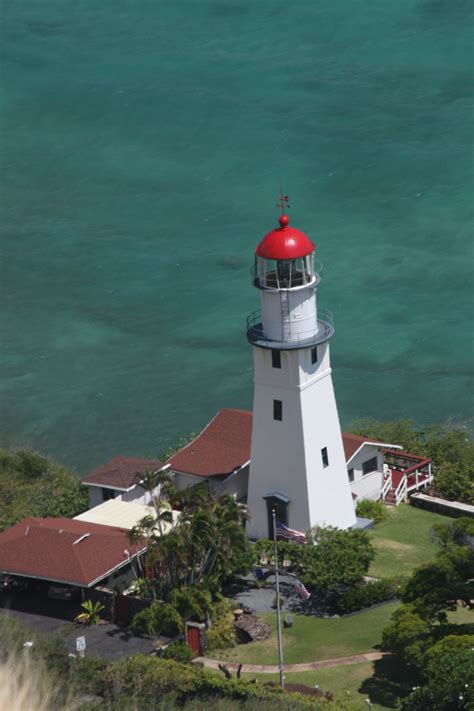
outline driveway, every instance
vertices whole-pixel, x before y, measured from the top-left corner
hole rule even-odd
[[[29,601],[23,596],[17,600],[10,596],[0,595],[0,614],[14,617],[19,619],[40,634],[51,634],[63,628],[64,637],[71,653],[76,653],[76,638],[83,635],[86,640],[86,656],[94,655],[111,661],[137,653],[149,654],[155,649],[155,640],[149,637],[138,637],[112,623],[101,624],[93,627],[86,627],[69,622],[75,611],[75,604],[64,601],[42,599],[40,603],[36,601]],[[168,642],[162,638],[162,642]]]

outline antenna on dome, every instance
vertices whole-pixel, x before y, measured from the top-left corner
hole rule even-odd
[[[290,208],[288,195],[283,195],[282,184],[281,179],[280,182],[280,194],[278,198],[278,201],[276,205],[281,211],[281,215],[285,215],[285,208],[288,209]]]

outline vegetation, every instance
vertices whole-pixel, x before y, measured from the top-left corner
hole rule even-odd
[[[397,657],[399,663],[415,678],[419,685],[403,704],[403,709],[463,709],[472,708],[474,697],[470,685],[474,676],[474,661],[472,651],[474,644],[474,624],[453,624],[448,617],[448,613],[457,609],[460,603],[467,609],[473,609],[474,587],[474,520],[460,518],[448,524],[438,525],[435,530],[435,536],[441,548],[434,561],[418,568],[408,582],[402,597],[403,605],[393,614],[392,619],[383,634],[383,646]]]
[[[365,611],[353,616],[337,618],[320,618],[309,615],[293,614],[293,626],[283,629],[283,646],[285,663],[290,664],[342,657],[376,650],[382,641],[382,633],[399,603],[392,602]],[[266,640],[238,646],[220,653],[219,658],[229,661],[253,664],[276,664],[278,659],[276,623],[276,613],[270,613],[262,616],[272,629],[272,636]]]
[[[379,523],[387,519],[387,508],[380,502],[367,499],[357,502],[356,512],[357,516],[372,519],[375,524]]]
[[[368,582],[361,585],[347,588],[338,594],[335,600],[334,604],[336,611],[340,614],[345,614],[357,611],[390,600],[400,597],[402,591],[404,586],[404,580],[401,578],[394,578]]]
[[[137,708],[147,710],[157,709],[198,711],[208,709],[210,705],[221,711],[250,711],[257,706],[262,711],[303,711],[307,709],[341,711],[359,708],[342,701],[334,701],[329,707],[327,701],[291,693],[259,683],[253,684],[241,679],[228,680],[209,671],[169,659],[136,655],[110,663],[89,656],[73,658],[68,657],[66,644],[59,636],[41,637],[14,618],[2,616],[0,620],[0,700],[3,708],[17,708],[20,700],[25,699],[22,708],[34,708],[41,711],[53,708],[82,708],[94,711],[105,708],[111,711],[124,711]],[[26,640],[33,641],[33,646],[25,652],[23,645]],[[179,654],[176,644],[174,652]]]
[[[190,648],[185,641],[174,641],[169,644],[161,653],[161,658],[166,659],[172,659],[178,662],[183,663],[189,663],[195,656],[193,652]]]
[[[341,584],[355,584],[362,581],[375,554],[368,532],[360,530],[343,530],[332,528],[314,527],[307,535],[308,545],[283,541],[277,542],[279,560],[288,562],[288,570],[295,572],[309,587],[316,587],[319,593],[327,593]],[[258,564],[263,559],[272,562],[274,543],[267,539],[261,539],[254,546],[255,563]],[[318,545],[310,545],[315,541]]]
[[[379,578],[388,578],[401,575],[410,575],[415,568],[430,561],[436,556],[438,549],[432,535],[432,530],[437,524],[451,522],[450,518],[436,513],[428,512],[407,504],[402,504],[397,507],[386,507],[387,520],[379,524],[370,533],[371,542],[375,549],[376,554],[369,568],[369,575]]]
[[[10,450],[0,449],[0,530],[7,528],[27,516],[50,517],[74,517],[88,508],[88,496],[86,487],[81,486],[76,475],[66,468],[50,459],[44,457],[36,452],[25,449]]]
[[[75,621],[88,625],[96,625],[100,620],[100,612],[104,609],[104,605],[98,601],[94,602],[90,600],[86,600],[80,604],[84,611],[76,616]]]
[[[400,444],[406,451],[422,455],[433,460],[434,474],[433,493],[449,500],[454,500],[474,504],[474,442],[467,428],[433,425],[420,431],[411,419],[392,422],[380,422],[370,419],[355,422],[350,428],[351,432],[384,442]]]
[[[148,576],[155,592],[161,599],[168,600],[173,590],[186,587],[204,587],[215,593],[219,593],[225,581],[237,574],[248,572],[252,563],[252,557],[244,526],[246,516],[245,509],[230,496],[223,496],[217,499],[213,498],[206,483],[185,490],[176,491],[167,472],[159,472],[159,480],[148,476],[144,483],[152,494],[159,484],[159,494],[153,497],[157,518],[145,517],[130,533],[131,542],[141,541],[148,546],[146,565],[147,570],[160,572]],[[171,521],[171,509],[179,508],[181,514],[170,530],[163,536],[163,523]]]

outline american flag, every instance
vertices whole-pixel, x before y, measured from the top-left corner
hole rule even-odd
[[[300,597],[305,601],[309,599],[310,595],[309,591],[307,589],[302,582],[298,581],[296,581],[293,588],[294,593],[298,595]]]
[[[282,539],[293,541],[305,544],[307,542],[305,534],[303,532],[289,528],[281,522],[277,520],[276,523],[276,530],[277,538]]]

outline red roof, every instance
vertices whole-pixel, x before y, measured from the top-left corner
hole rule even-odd
[[[343,444],[345,455],[346,462],[348,462],[357,451],[363,444],[368,443],[381,447],[387,447],[387,443],[383,443],[375,441],[369,438],[349,433],[342,433]]]
[[[202,477],[225,476],[247,463],[250,459],[252,420],[252,413],[247,411],[232,409],[223,409],[217,414],[198,436],[170,459],[169,464],[174,471],[191,474]]]
[[[128,563],[127,551],[133,557],[141,548],[130,544],[128,531],[118,528],[65,518],[37,518],[29,517],[0,533],[0,571],[86,587],[108,576],[111,571]]]
[[[128,489],[137,483],[137,475],[142,475],[149,471],[157,471],[161,469],[165,466],[160,460],[154,459],[143,459],[135,457],[131,457],[119,455],[108,462],[93,470],[81,479],[83,484],[92,484],[119,489]]]
[[[267,259],[285,260],[303,257],[310,254],[315,250],[315,246],[307,236],[302,232],[288,225],[288,217],[285,215],[281,215],[279,221],[281,226],[269,232],[261,241],[256,249],[256,254],[261,257]]]

